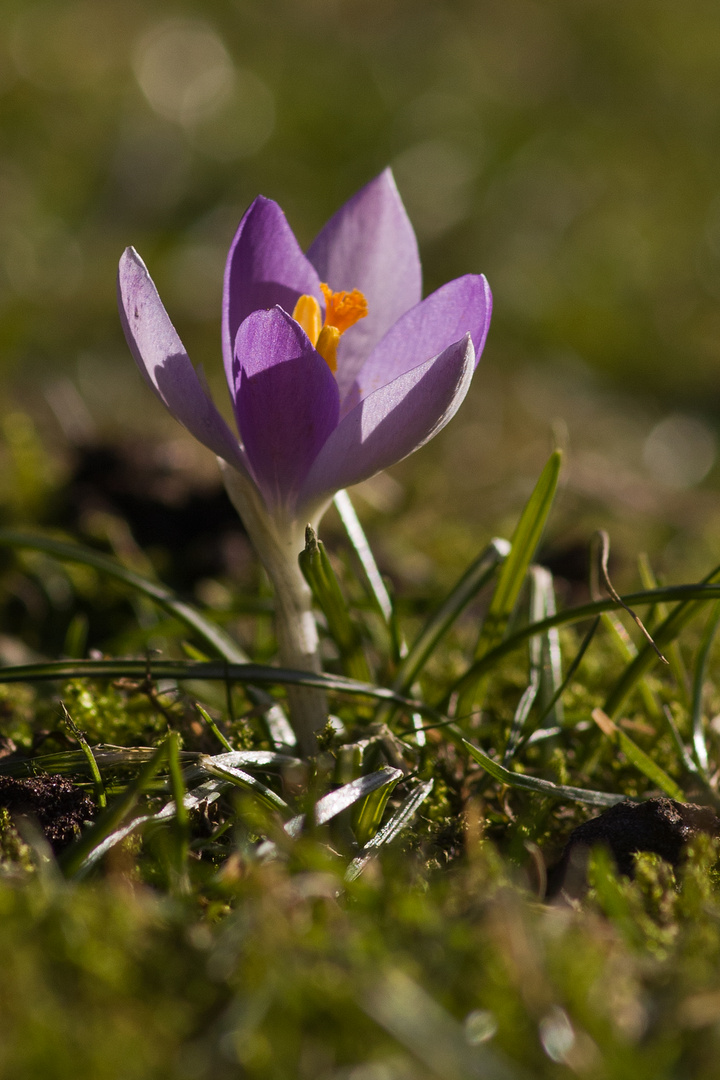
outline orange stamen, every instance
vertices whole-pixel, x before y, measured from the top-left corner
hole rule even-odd
[[[355,289],[350,292],[344,291],[334,292],[326,283],[321,283],[321,288],[325,298],[326,308],[324,326],[336,327],[341,334],[367,315],[368,311],[366,298],[360,290]]]
[[[313,346],[324,359],[333,373],[337,371],[337,349],[340,335],[368,314],[366,297],[358,290],[333,292],[326,284],[320,283],[326,304],[325,318],[323,323],[319,302],[312,296],[307,294],[300,296],[293,310],[292,317],[304,330]]]

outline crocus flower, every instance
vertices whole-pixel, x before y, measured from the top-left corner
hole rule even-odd
[[[222,341],[225,369],[239,440],[222,418],[182,345],[142,260],[131,247],[122,256],[119,273],[119,307],[126,338],[143,376],[174,417],[220,458],[227,489],[275,584],[279,607],[297,588],[297,559],[306,522],[316,525],[336,491],[366,479],[417,450],[445,426],[464,399],[488,332],[492,298],[484,275],[463,275],[421,300],[421,272],[416,239],[389,169],[359,191],[329,220],[304,255],[278,204],[259,196],[243,216],[229,251],[224,278]],[[287,647],[283,659],[293,658],[293,648]],[[298,609],[298,596],[289,605]]]

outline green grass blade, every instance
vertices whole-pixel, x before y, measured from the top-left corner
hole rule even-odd
[[[709,618],[701,640],[696,663],[693,684],[692,719],[693,745],[697,761],[704,774],[708,771],[708,754],[703,725],[703,694],[708,662],[720,621],[720,603],[716,603],[711,610]]]
[[[202,757],[197,765],[209,775],[251,792],[255,795],[264,806],[273,811],[278,811],[284,816],[288,811],[288,804],[275,792],[252,775],[237,767],[226,763],[220,763],[218,757]]]
[[[540,686],[539,674],[536,669],[531,671],[529,683],[522,695],[514,714],[502,762],[507,766],[513,758],[519,745],[524,727],[538,693]]]
[[[350,695],[397,703],[407,709],[417,711],[442,723],[447,719],[424,703],[398,695],[392,690],[338,675],[315,673],[255,664],[232,664],[219,661],[199,662],[180,660],[99,659],[50,661],[25,665],[0,667],[0,683],[58,680],[81,678],[108,679],[126,678],[142,679],[148,677],[155,679],[231,681],[243,684],[288,685],[315,687]]]
[[[616,612],[609,612],[605,611],[601,617],[603,624],[610,636],[611,640],[622,659],[627,663],[632,663],[638,654],[638,650],[628,632]],[[638,690],[642,698],[644,708],[650,717],[657,719],[661,716],[661,707],[655,694],[645,678],[641,678],[638,682]]]
[[[671,711],[668,705],[663,706],[663,717],[685,771],[701,784],[710,800],[716,807],[720,804],[720,797],[713,787],[707,773],[700,768],[692,755],[687,749],[677,728]]]
[[[658,765],[623,731],[619,728],[617,745],[631,763],[662,791],[672,798],[680,802],[686,801],[686,795],[676,782]]]
[[[463,739],[465,747],[470,754],[494,779],[509,786],[529,790],[549,797],[578,802],[596,806],[609,807],[626,800],[626,796],[556,784],[552,782],[523,774],[514,773],[489,757],[468,741]]]
[[[199,763],[208,761],[221,765],[229,765],[242,768],[247,767],[252,767],[260,769],[266,769],[270,768],[281,769],[302,765],[301,759],[293,756],[262,750],[241,750],[223,754],[209,756],[205,755],[199,755]]]
[[[481,632],[475,652],[476,659],[485,654],[501,640],[513,611],[528,568],[536,550],[555,496],[561,463],[561,452],[555,450],[548,461],[527,504],[523,511],[511,541],[511,549],[503,565]]]
[[[401,1045],[405,1047],[422,1066],[422,1071],[405,1068],[394,1073],[405,1076],[419,1075],[430,1080],[530,1080],[529,1074],[522,1068],[502,1058],[487,1046],[470,1046],[462,1026],[419,985],[398,968],[379,972],[363,994],[360,1003],[363,1010]]]
[[[378,789],[390,784],[393,785],[404,776],[401,770],[389,767],[385,767],[370,774],[358,778],[327,794],[316,802],[313,813],[314,825],[323,825],[339,814],[365,798]],[[301,814],[285,824],[285,831],[291,836],[298,836],[302,830],[307,815]]]
[[[529,661],[530,665],[528,685],[520,700],[512,722],[502,763],[507,765],[512,759],[520,742],[525,724],[535,701],[542,687],[543,677],[549,675],[551,682],[551,697],[557,688],[555,677],[558,673],[559,658],[552,656],[559,648],[558,642],[550,638],[552,634],[557,639],[557,630],[551,630],[544,635],[531,638],[529,644]],[[537,622],[547,615],[555,612],[554,592],[552,582],[552,576],[545,568],[533,565],[530,569],[530,618],[532,622]],[[548,672],[544,670],[544,663],[547,657]],[[561,682],[561,672],[559,672],[557,682]]]
[[[408,691],[433,651],[461,613],[491,579],[510,551],[510,544],[505,539],[495,538],[471,564],[440,605],[430,616],[403,660],[393,683],[393,689],[402,695]]]
[[[564,719],[563,704],[558,690],[563,685],[562,662],[562,650],[558,628],[550,628],[541,640],[542,644],[540,702],[541,704],[549,700],[553,703],[546,709],[544,715],[551,715],[553,723],[562,726]],[[537,578],[537,588],[541,595],[541,617],[551,616],[556,613],[556,600],[553,576],[548,570],[542,567],[535,567],[534,571]]]
[[[409,826],[422,803],[428,798],[433,789],[434,783],[433,778],[420,783],[406,798],[400,806],[391,816],[382,828],[378,831],[366,842],[362,851],[350,864],[345,875],[345,882],[352,882],[360,875],[375,851],[393,841],[403,830]]]
[[[93,780],[95,799],[100,809],[105,809],[107,805],[107,800],[105,788],[97,761],[84,733],[76,725],[64,703],[61,703],[64,715],[64,723],[78,743],[85,758]]]
[[[167,760],[168,752],[168,742],[166,738],[155,751],[123,794],[115,800],[85,833],[61,855],[59,862],[66,876],[73,877],[81,871],[95,848],[118,828],[120,824],[132,810],[159,770]]]
[[[219,655],[232,662],[242,663],[247,660],[246,654],[228,635],[191,605],[179,599],[167,588],[126,568],[115,560],[84,546],[60,541],[44,536],[24,533],[13,530],[0,529],[0,546],[6,546],[41,551],[51,555],[60,561],[80,563],[92,567],[101,573],[123,583],[151,599],[189,628],[193,630],[202,641]]]
[[[523,511],[511,541],[511,550],[501,568],[494,593],[481,631],[475,652],[475,659],[479,660],[492,651],[502,640],[513,612],[529,566],[535,554],[556,493],[562,457],[561,451],[554,451],[546,464],[535,488]],[[473,712],[480,703],[484,695],[484,679],[480,677],[466,683],[457,705],[456,716],[462,717]]]
[[[682,700],[689,708],[689,696],[688,689],[689,683],[688,674],[677,641],[673,641],[666,649],[666,655]],[[641,553],[638,559],[639,572],[642,586],[646,589],[653,589],[658,586],[658,582],[646,553]],[[658,603],[656,608],[652,608],[648,614],[652,627],[666,618],[669,613],[666,604]]]
[[[462,695],[468,687],[489,671],[503,658],[525,643],[531,637],[545,633],[552,628],[566,626],[593,618],[608,610],[619,610],[623,607],[610,597],[563,610],[536,623],[524,626],[515,631],[473,664],[451,687],[437,707],[439,710],[452,694]],[[697,601],[698,611],[708,602],[720,599],[720,584],[712,583],[720,574],[720,566],[704,582],[688,585],[663,586],[653,590],[645,590],[623,596],[624,605],[635,607],[677,601],[684,605]]]
[[[179,741],[177,732],[172,732],[167,739],[170,786],[175,807],[174,824],[174,876],[179,893],[186,893],[189,888],[188,868],[187,864],[190,838],[190,822],[189,815],[185,802],[186,792],[179,755]]]
[[[628,698],[635,688],[638,682],[654,664],[658,658],[652,646],[647,643],[625,670],[608,697],[602,710],[612,718],[618,716]],[[653,636],[657,648],[661,651],[674,642],[687,625],[700,615],[704,606],[702,602],[686,600],[677,605],[655,631]],[[720,569],[715,569],[702,584],[714,585],[720,575]],[[660,594],[664,590],[652,590]]]
[[[393,616],[393,606],[388,592],[374,558],[373,554],[347,491],[341,490],[334,497],[333,501],[345,529],[362,566],[369,584],[373,598],[386,623],[390,626]]]
[[[126,568],[115,560],[84,546],[59,541],[52,538],[0,528],[0,545],[45,552],[61,561],[79,563],[92,567],[104,575],[115,579],[146,596],[194,632],[199,639],[219,656],[231,663],[247,663],[248,657],[235,641],[211,620],[203,615],[193,606],[177,598],[171,590]],[[266,707],[268,711],[267,720],[270,733],[276,744],[294,745],[295,735],[281,709],[264,693],[248,686],[247,691],[254,703]]]
[[[403,774],[401,770],[386,766],[376,771],[361,777],[322,797],[316,804],[314,814],[316,824],[320,825],[324,824],[332,818],[360,800],[365,798],[377,789],[389,785],[393,785],[402,778]]]
[[[384,785],[368,795],[358,808],[354,820],[353,830],[358,844],[362,848],[377,833],[381,823],[389,797],[397,781],[395,780]]]
[[[138,816],[112,832],[96,845],[82,863],[75,876],[81,877],[100,861],[106,853],[133,833],[146,825],[171,821],[176,813],[176,805],[174,800],[164,805],[158,812]],[[208,780],[185,795],[183,801],[186,811],[197,809],[201,804],[213,803],[229,784],[219,780]]]
[[[558,686],[537,721],[537,728],[541,727],[565,691],[577,671],[592,640],[600,624],[600,616],[597,616],[585,636],[562,681]]]
[[[620,728],[600,709],[595,709],[592,714],[592,718],[601,730],[637,769],[641,772],[657,787],[672,798],[683,803],[686,799],[685,794],[675,781],[655,762]]]
[[[371,680],[371,674],[363,649],[361,634],[357,625],[352,618],[324,546],[310,525],[306,527],[305,548],[298,557],[300,568],[312,592],[313,596],[326,618],[329,632],[338,649],[343,669],[348,676],[364,681]]]
[[[195,707],[204,721],[220,743],[224,747],[227,752],[231,753],[235,750],[220,730],[212,717],[200,704],[196,702]]]

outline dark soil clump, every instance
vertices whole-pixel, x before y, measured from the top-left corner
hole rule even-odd
[[[634,870],[634,855],[639,852],[651,852],[660,856],[675,868],[680,864],[686,845],[699,833],[720,836],[720,819],[712,808],[697,805],[680,803],[670,798],[664,797],[638,802],[626,801],[618,804],[574,829],[570,836],[559,862],[548,871],[547,897],[552,898],[563,892],[571,896],[580,895],[586,889],[585,870],[588,850],[598,844],[603,844],[609,849],[621,874],[632,877]]]
[[[84,823],[94,817],[97,809],[95,803],[86,793],[61,775],[46,775],[20,779],[0,775],[0,808],[6,809],[13,818],[27,817],[37,822],[55,853],[60,851],[79,835]]]

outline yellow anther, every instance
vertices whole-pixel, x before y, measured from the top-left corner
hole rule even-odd
[[[320,332],[316,347],[317,351],[325,360],[333,374],[337,371],[337,349],[340,337],[340,331],[336,326],[325,325]]]
[[[304,330],[313,346],[316,346],[320,335],[322,324],[322,313],[318,302],[312,295],[301,295],[293,310],[292,317]]]
[[[349,292],[345,291],[333,292],[326,283],[321,283],[321,287],[326,303],[326,311],[324,325],[337,328],[340,335],[368,314],[367,301],[363,293],[356,289]]]
[[[304,330],[311,343],[325,360],[333,374],[337,369],[337,349],[340,336],[360,319],[367,315],[367,302],[364,295],[358,290],[333,292],[326,284],[320,283],[326,304],[324,324],[318,301],[311,295],[301,295],[293,310],[292,317]]]

